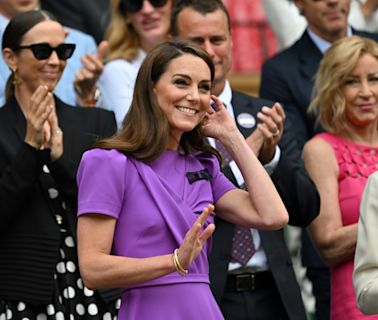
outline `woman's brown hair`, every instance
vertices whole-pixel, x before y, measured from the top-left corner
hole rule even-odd
[[[105,149],[116,149],[121,152],[144,162],[149,162],[159,157],[165,151],[170,133],[170,128],[165,114],[158,104],[153,88],[167,68],[171,61],[183,55],[188,54],[201,58],[209,67],[211,74],[211,80],[213,80],[214,74],[214,67],[212,62],[206,51],[194,44],[190,42],[182,40],[172,40],[161,44],[157,46],[149,52],[140,69],[136,80],[133,98],[130,109],[125,118],[120,132],[111,138],[99,142],[94,146]],[[205,143],[204,139],[199,126],[189,132],[183,134],[180,141],[180,146],[185,153],[196,151],[210,152],[218,156],[219,154],[209,145]]]

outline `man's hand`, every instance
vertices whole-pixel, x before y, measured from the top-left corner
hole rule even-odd
[[[257,125],[257,128],[246,140],[248,144],[259,159],[263,165],[269,162],[273,159],[275,151],[277,145],[281,139],[283,134],[285,115],[284,111],[282,107],[279,103],[275,103],[271,108],[264,106],[261,110],[257,115],[257,118],[262,122]]]

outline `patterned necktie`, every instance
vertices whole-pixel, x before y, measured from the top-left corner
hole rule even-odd
[[[234,233],[232,245],[231,256],[231,262],[238,262],[243,265],[246,265],[247,263],[256,251],[251,232],[252,231],[248,228],[235,225],[234,229]]]
[[[234,234],[232,242],[231,258],[231,262],[238,262],[243,265],[247,263],[256,251],[251,232],[250,228],[247,228],[235,225],[234,230]],[[223,159],[222,166],[225,167],[233,160],[224,145],[219,141],[215,139],[215,145],[217,149],[221,154]]]

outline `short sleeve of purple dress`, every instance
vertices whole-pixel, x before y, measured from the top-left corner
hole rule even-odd
[[[145,164],[114,150],[94,149],[84,153],[77,176],[79,192],[78,214],[95,213],[107,215],[117,219],[112,251],[115,255],[140,258],[169,254],[181,244],[185,235],[205,206],[209,203],[215,203],[224,193],[236,187],[220,172],[219,164],[216,157],[202,154],[196,155],[185,155],[179,152],[167,151],[155,161]],[[119,319],[224,319],[211,293],[209,285],[207,256],[212,243],[209,239],[202,252],[189,268],[189,275],[182,277],[175,273],[133,287],[123,288],[122,301]],[[207,223],[213,222],[213,217],[209,217]]]

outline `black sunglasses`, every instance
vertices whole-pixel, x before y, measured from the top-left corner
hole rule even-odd
[[[136,13],[140,11],[142,9],[144,0],[121,0],[120,3],[120,10],[132,13]],[[153,7],[158,8],[164,6],[167,2],[169,0],[149,0],[150,3]]]
[[[33,54],[36,59],[41,60],[48,59],[51,55],[54,50],[57,54],[59,59],[62,60],[66,60],[70,58],[73,54],[76,46],[75,44],[71,44],[65,43],[61,44],[56,47],[52,47],[47,43],[37,43],[39,44],[34,44],[26,46],[16,46],[13,50],[29,49],[31,50]]]

